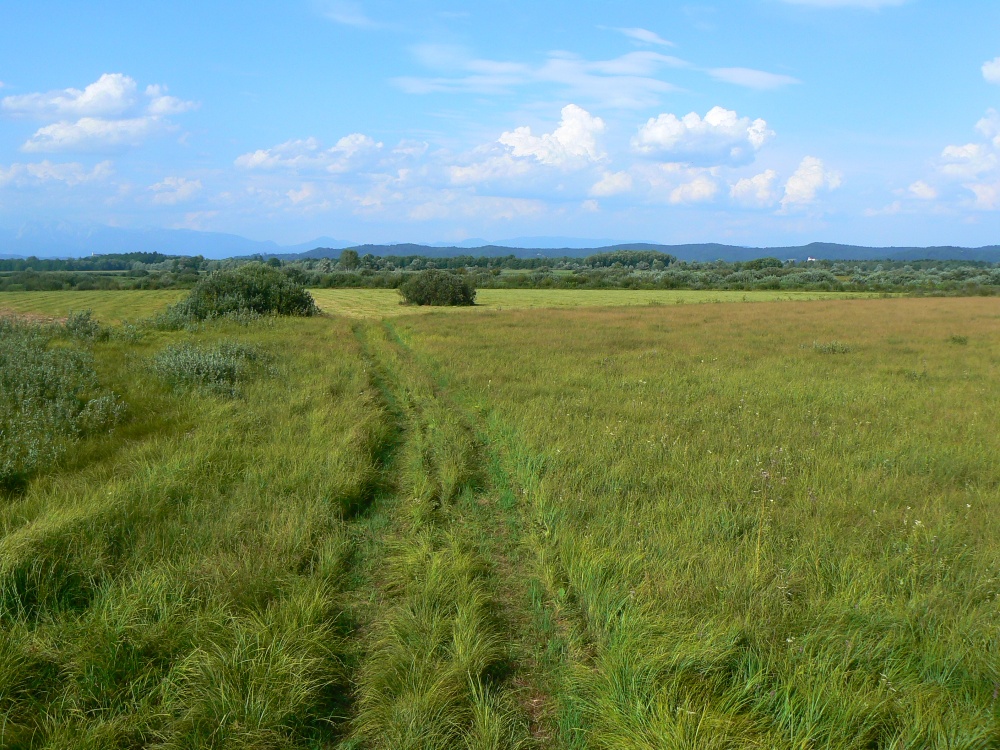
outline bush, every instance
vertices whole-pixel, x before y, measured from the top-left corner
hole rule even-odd
[[[222,395],[233,396],[238,393],[238,386],[249,381],[255,376],[264,357],[257,349],[232,341],[223,341],[211,347],[198,347],[187,344],[168,347],[153,358],[153,369],[162,379],[175,386],[199,387]]]
[[[398,290],[406,304],[425,305],[471,306],[475,304],[476,291],[471,280],[445,271],[431,269],[418,272],[403,281]]]
[[[124,414],[124,406],[113,393],[101,391],[91,357],[87,352],[65,346],[50,348],[51,339],[60,332],[57,327],[35,325],[0,319],[0,489],[8,490],[55,463],[71,442],[86,434],[112,427]]]
[[[192,289],[188,297],[176,306],[174,313],[180,316],[200,320],[224,315],[254,313],[261,315],[272,314],[295,316],[309,316],[319,313],[314,300],[301,284],[295,282],[282,272],[263,263],[253,262],[231,269],[222,269],[200,279]]]

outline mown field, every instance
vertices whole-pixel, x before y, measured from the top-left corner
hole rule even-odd
[[[571,308],[587,306],[617,306],[752,301],[782,301],[875,297],[869,294],[824,292],[645,290],[585,290],[479,289],[476,308],[450,308],[445,311],[467,313],[488,310],[550,308]],[[6,313],[61,318],[72,312],[91,309],[97,317],[110,322],[148,317],[182,298],[186,293],[180,290],[136,291],[90,291],[18,292],[0,293],[0,314]],[[395,289],[318,289],[311,292],[320,308],[328,314],[368,318],[432,312],[435,308],[414,308],[400,304],[401,297]]]
[[[1000,746],[1000,379],[1000,304],[993,298],[855,299],[679,305],[680,292],[606,293],[664,295],[665,304],[539,309],[504,299],[491,314],[412,313],[366,291],[317,303],[342,315],[251,323],[215,322],[180,331],[49,344],[89,353],[101,385],[127,406],[117,427],[73,440],[58,461],[0,499],[0,747],[503,748],[988,748]],[[257,363],[226,390],[194,385],[172,376],[183,342],[204,346],[253,347]],[[138,317],[129,313],[105,308],[106,320]],[[30,312],[58,315],[59,300]]]

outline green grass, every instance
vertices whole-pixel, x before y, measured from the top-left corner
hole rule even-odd
[[[567,619],[569,681],[561,717],[589,747],[991,747],[998,741],[996,593],[1000,558],[998,507],[1000,436],[991,417],[1000,407],[1000,385],[990,374],[1000,360],[997,306],[989,300],[880,300],[842,302],[525,313],[483,317],[473,327],[450,315],[404,319],[404,337],[431,362],[439,362],[472,411],[488,415],[492,438],[524,491],[526,528],[537,527],[541,580],[548,579],[553,610]],[[955,334],[969,340],[960,350],[950,342]]]
[[[988,748],[1000,746],[998,599],[1000,575],[1000,380],[1000,309],[992,299],[823,299],[779,304],[647,304],[641,294],[701,301],[747,293],[497,291],[505,303],[464,313],[396,315],[394,290],[317,291],[320,308],[338,301],[351,315],[252,322],[217,321],[187,330],[67,342],[90,353],[99,392],[114,391],[127,406],[126,418],[109,433],[80,436],[51,467],[0,500],[0,747],[454,748]],[[235,364],[247,351],[262,364],[250,373]],[[227,388],[202,388],[204,371]],[[118,300],[105,302],[108,319],[119,317]]]

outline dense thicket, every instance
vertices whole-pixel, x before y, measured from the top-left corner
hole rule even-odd
[[[358,256],[357,251],[343,251],[340,258],[268,259],[268,265],[302,286],[317,288],[397,288],[416,273],[427,270],[447,270],[464,272],[475,288],[656,289],[735,290],[814,290],[921,293],[929,294],[996,294],[1000,285],[1000,264],[977,261],[817,261],[795,262],[769,257],[740,262],[682,262],[668,254],[644,250],[624,250],[585,257],[519,258],[514,256],[429,258],[421,256]],[[136,253],[117,256],[101,256],[71,261],[53,261],[33,259],[0,262],[0,291],[16,291],[191,288],[212,272],[263,263],[263,258],[212,261],[201,258],[174,258],[151,253]]]
[[[475,304],[476,289],[468,277],[439,270],[426,270],[411,275],[399,285],[399,291],[405,303],[419,305],[468,306]]]

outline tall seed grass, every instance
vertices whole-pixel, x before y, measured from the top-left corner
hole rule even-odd
[[[348,664],[353,657],[342,615],[341,592],[352,554],[345,526],[368,499],[379,474],[376,459],[386,435],[385,418],[366,381],[351,333],[334,322],[317,320],[250,330],[234,324],[212,324],[198,334],[202,345],[241,334],[278,355],[281,378],[247,384],[246,400],[237,402],[205,392],[195,399],[145,379],[143,357],[183,334],[156,334],[126,348],[141,356],[126,359],[124,342],[108,342],[95,347],[95,362],[130,403],[132,417],[112,439],[79,443],[63,471],[34,478],[24,495],[0,510],[0,747],[300,747],[334,743],[342,732],[351,701]]]
[[[563,715],[587,747],[989,747],[997,743],[996,694],[1000,674],[995,633],[1000,439],[989,416],[1000,406],[995,370],[1000,350],[993,302],[968,299],[652,308],[642,310],[554,312],[483,317],[472,327],[449,315],[407,319],[399,324],[415,347],[446,366],[474,409],[490,413],[493,438],[506,444],[554,563],[565,585],[565,609],[582,627]],[[814,341],[840,341],[834,358],[812,347]],[[949,344],[955,329],[969,337],[965,348]]]

